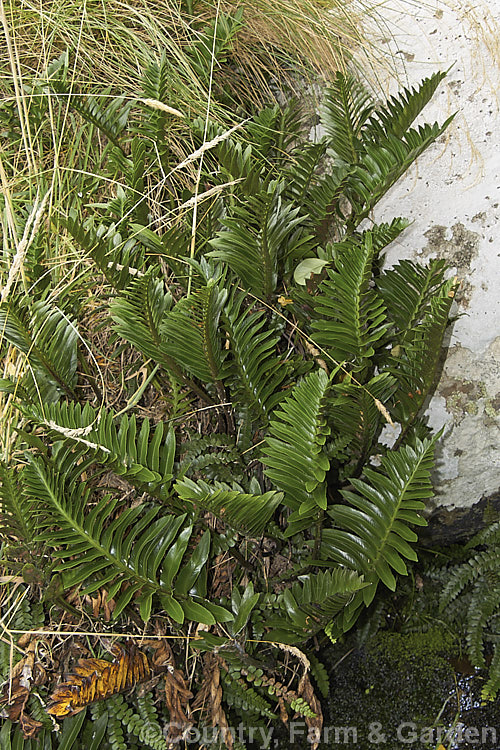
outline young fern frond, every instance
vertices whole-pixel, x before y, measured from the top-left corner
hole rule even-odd
[[[334,505],[327,511],[335,523],[336,528],[323,531],[322,548],[325,558],[343,564],[355,562],[355,569],[365,572],[365,580],[373,585],[361,594],[366,605],[373,600],[379,579],[393,591],[397,585],[392,569],[402,576],[408,574],[404,559],[416,560],[417,556],[410,544],[417,541],[417,536],[408,524],[422,526],[427,524],[419,513],[425,506],[425,501],[433,496],[430,475],[433,463],[434,439],[416,443],[415,448],[405,446],[382,457],[380,471],[368,467],[364,468],[364,479],[350,479],[355,491],[341,490],[342,495],[349,505]]]
[[[381,297],[370,285],[372,279],[375,250],[372,233],[368,231],[363,233],[361,241],[350,240],[335,246],[334,251],[336,270],[328,270],[329,278],[321,283],[318,296],[314,298],[314,307],[316,318],[312,324],[315,340],[330,353],[334,361],[339,362],[347,360],[354,371],[363,371],[371,361],[389,327],[386,308]]]
[[[289,520],[288,535],[296,532],[297,524],[305,523],[308,527],[311,522],[311,514],[315,516],[327,507],[325,477],[329,467],[329,461],[323,447],[330,432],[324,414],[329,383],[329,377],[322,369],[310,374],[292,390],[273,414],[261,461],[266,468],[265,473],[277,487],[285,492],[284,503],[294,511]]]

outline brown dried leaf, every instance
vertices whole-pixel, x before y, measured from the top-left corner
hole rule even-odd
[[[7,717],[14,722],[19,722],[25,738],[35,738],[43,724],[33,719],[29,714],[25,712],[25,707],[30,694],[30,689],[21,683],[23,677],[19,676],[10,680],[4,686],[0,695],[0,706],[5,706]]]
[[[168,745],[174,743],[175,737],[182,736],[192,727],[193,723],[189,718],[191,711],[187,702],[194,696],[188,688],[185,680],[181,672],[172,665],[170,665],[165,675],[165,697],[170,719],[169,730],[166,740]]]
[[[55,690],[51,697],[51,702],[47,709],[48,713],[58,717],[72,716],[84,709],[88,705],[96,701],[103,700],[117,693],[131,689],[138,683],[150,679],[152,675],[152,670],[146,655],[136,647],[132,641],[127,641],[124,647],[116,645],[110,650],[115,658],[111,661],[92,658],[79,660],[72,673]]]
[[[323,717],[320,703],[314,692],[314,689],[310,681],[308,673],[305,672],[299,683],[298,691],[298,695],[305,700],[316,715],[315,717],[304,717],[308,730],[308,735],[311,739],[315,736],[316,740],[311,742],[311,748],[314,750],[319,746],[319,742],[323,725]]]
[[[222,688],[220,684],[220,673],[219,660],[217,656],[213,654],[204,654],[203,681],[201,686],[192,705],[192,710],[201,709],[203,713],[209,717],[213,728],[216,727],[220,730],[221,737],[225,744],[228,750],[233,750],[234,744],[225,713],[221,706],[222,696]]]

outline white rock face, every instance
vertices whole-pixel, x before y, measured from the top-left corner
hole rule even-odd
[[[380,47],[390,50],[401,62],[396,82],[393,70],[377,71],[377,86],[392,94],[400,86],[414,85],[434,71],[452,68],[423,114],[424,121],[442,121],[456,110],[457,116],[447,132],[385,197],[375,211],[374,221],[390,220],[393,216],[405,216],[414,222],[387,252],[388,264],[404,257],[424,260],[433,257],[445,257],[462,284],[457,300],[460,316],[454,325],[441,378],[429,408],[430,422],[435,427],[447,426],[439,450],[435,482],[438,504],[450,507],[465,507],[500,491],[500,99],[500,27],[494,19],[500,19],[500,0],[489,0],[488,5],[462,3],[452,6],[443,2],[425,4],[388,0],[380,11],[387,21],[387,29],[374,31],[374,37]]]

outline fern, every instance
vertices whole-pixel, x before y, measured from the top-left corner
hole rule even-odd
[[[430,100],[446,74],[445,72],[437,72],[423,80],[417,87],[407,88],[389,99],[372,114],[365,128],[365,134],[373,141],[390,134],[400,138],[405,134],[415,119]]]
[[[146,622],[150,616],[153,595],[158,595],[168,614],[176,621],[182,623],[186,616],[210,624],[215,622],[212,612],[216,612],[224,618],[231,616],[226,611],[207,602],[202,604],[185,595],[174,597],[172,593],[173,580],[178,576],[194,584],[208,555],[206,540],[203,547],[198,546],[182,568],[181,563],[193,530],[193,525],[182,526],[187,516],[159,515],[159,507],[138,505],[113,516],[119,499],[106,494],[89,512],[88,507],[88,488],[81,484],[69,484],[39,461],[32,459],[24,471],[27,495],[38,498],[44,506],[39,512],[38,525],[41,532],[37,539],[62,547],[53,553],[55,558],[62,561],[56,565],[56,570],[61,571],[65,588],[88,582],[84,590],[89,593],[106,585],[110,599],[116,597],[114,617],[118,616],[136,594],[141,616]]]
[[[246,494],[240,488],[232,489],[220,483],[213,487],[200,480],[196,483],[187,478],[175,483],[175,489],[184,501],[188,501],[209,511],[231,526],[243,532],[258,536],[264,533],[267,524],[283,498],[282,493],[272,491],[261,495]]]
[[[159,423],[151,433],[150,421],[144,418],[138,430],[136,417],[124,415],[117,426],[113,411],[108,412],[95,410],[87,404],[82,408],[78,403],[65,402],[45,409],[41,414],[37,409],[28,411],[31,419],[45,428],[50,435],[61,443],[55,457],[60,471],[67,472],[85,458],[85,465],[80,465],[80,472],[84,471],[86,466],[97,461],[111,469],[117,474],[126,478],[138,488],[147,490],[162,499],[170,497],[170,485],[175,453],[175,435]]]
[[[26,359],[26,371],[20,383],[21,389],[28,391],[33,401],[42,403],[57,401],[63,394],[72,398],[76,382],[77,350],[78,332],[71,318],[54,305],[40,300],[33,302],[24,297],[19,304],[0,304],[0,330],[3,338],[18,350]]]
[[[375,249],[372,233],[368,231],[363,234],[361,242],[349,241],[337,246],[334,251],[336,271],[328,271],[329,278],[320,285],[320,293],[314,301],[316,315],[321,319],[313,322],[316,340],[329,351],[334,361],[339,362],[346,360],[352,364],[353,371],[363,370],[371,359],[389,327],[385,305],[379,295],[369,286],[372,277]]]
[[[325,479],[329,466],[329,462],[323,447],[330,432],[323,415],[329,383],[329,379],[324,371],[320,370],[307,376],[282,403],[271,421],[262,460],[266,474],[285,494],[284,501],[295,513],[290,517],[288,534],[294,533],[302,517],[306,525],[310,524],[311,513],[326,509],[326,494]]]
[[[18,472],[12,467],[0,461],[0,527],[3,537],[12,536],[29,544],[33,540],[36,530],[33,513],[34,509],[30,498],[25,497],[18,481]]]
[[[360,577],[353,571],[339,568],[331,572],[327,571],[309,575],[300,576],[298,581],[284,591],[283,596],[283,612],[279,615],[271,616],[268,621],[271,630],[268,636],[271,640],[287,643],[295,643],[307,639],[311,632],[316,632],[321,629],[339,613],[353,597],[354,593],[359,591],[366,585]]]
[[[220,380],[224,355],[218,323],[227,295],[226,290],[220,290],[214,280],[209,280],[208,284],[191,296],[182,298],[164,318],[161,327],[161,333],[166,353],[190,373],[205,383],[216,382]]]
[[[242,680],[235,679],[230,673],[223,673],[223,678],[225,698],[229,706],[234,706],[241,710],[246,715],[262,715],[269,719],[277,719],[276,713],[273,713],[267,700]]]
[[[244,308],[245,295],[241,294],[236,296],[228,303],[225,313],[226,324],[231,345],[231,360],[227,364],[226,378],[230,379],[235,402],[241,409],[250,408],[254,417],[267,422],[272,411],[282,398],[282,390],[287,378],[287,366],[277,354],[277,345],[280,337],[278,331],[274,332],[263,312],[256,311],[254,307]]]
[[[274,181],[258,194],[248,199],[245,206],[235,206],[230,216],[223,220],[224,230],[220,231],[209,243],[215,249],[207,255],[225,263],[238,275],[243,286],[259,296],[267,298],[274,292],[277,282],[279,261],[295,251],[301,239],[292,234],[293,229],[301,223],[300,210],[284,203],[282,197],[284,184]]]
[[[361,82],[350,75],[344,75],[339,71],[335,80],[331,87],[326,90],[321,111],[321,122],[325,130],[329,145],[337,156],[347,164],[356,164],[363,149],[363,142],[360,136],[361,131],[374,109],[374,102]]]
[[[397,586],[393,570],[402,575],[408,574],[404,558],[415,561],[417,557],[411,543],[417,542],[417,536],[408,524],[420,526],[427,524],[418,512],[424,508],[424,501],[433,495],[430,477],[435,439],[416,443],[415,448],[406,446],[383,457],[380,472],[366,466],[363,480],[353,478],[351,482],[356,492],[342,489],[341,494],[349,505],[335,505],[328,510],[337,528],[324,530],[322,540],[322,553],[324,557],[364,573],[366,582],[374,584],[363,590],[355,599],[352,610],[363,600],[366,606],[373,600],[379,579],[392,591]]]
[[[486,664],[484,651],[487,640],[493,641],[493,654],[489,668],[489,677],[482,691],[483,700],[492,700],[497,696],[500,685],[500,668],[498,636],[498,627],[495,623],[500,611],[500,522],[496,522],[487,527],[468,542],[467,546],[468,550],[474,550],[477,546],[486,544],[486,548],[473,554],[466,562],[449,571],[449,577],[440,597],[440,610],[447,610],[455,599],[464,597],[465,592],[471,592],[466,615],[466,639],[468,655],[474,665],[485,668]]]

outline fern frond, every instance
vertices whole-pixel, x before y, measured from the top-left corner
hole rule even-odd
[[[368,216],[373,208],[398,179],[402,176],[418,157],[444,132],[452,120],[453,115],[443,123],[426,124],[414,129],[409,129],[401,139],[390,133],[383,141],[365,142],[363,154],[354,168],[348,174],[343,183],[344,194],[351,204],[352,212],[349,221],[350,225],[355,226]]]
[[[124,477],[136,487],[165,500],[169,497],[175,451],[175,434],[162,423],[157,424],[153,432],[148,419],[144,419],[138,428],[136,416],[123,415],[118,425],[113,411],[95,410],[87,403],[83,408],[77,402],[65,402],[46,406],[43,411],[30,409],[25,412],[33,421],[43,427],[50,436],[65,447],[64,453],[60,445],[57,457],[60,471],[69,471],[72,466],[83,472],[90,463],[97,462]],[[79,463],[85,458],[85,466]]]
[[[219,289],[215,280],[211,279],[207,284],[188,298],[181,299],[170,312],[166,314],[160,327],[164,350],[170,358],[204,383],[211,383],[220,380],[224,355],[219,327],[219,320],[227,295],[227,289]]]
[[[133,279],[126,290],[114,298],[110,305],[110,315],[114,323],[114,329],[119,336],[127,341],[141,352],[145,357],[163,365],[167,371],[178,369],[174,361],[166,352],[160,331],[160,327],[164,317],[172,306],[173,300],[171,295],[165,291],[163,282],[156,277],[155,269],[149,269],[143,276]]]
[[[85,221],[72,210],[67,217],[59,216],[57,220],[58,226],[65,228],[79,246],[91,257],[110,285],[116,289],[124,289],[143,267],[145,255],[145,247],[133,237],[125,239],[117,229],[115,225],[107,226],[101,224],[96,227],[92,217]]]
[[[395,395],[397,405],[396,414],[399,420],[408,427],[422,407],[434,384],[444,335],[449,322],[449,314],[457,283],[451,279],[439,286],[429,301],[421,319],[414,328],[405,330],[403,344],[399,347],[393,347],[392,356],[387,362],[389,371],[399,380],[400,386]]]
[[[328,143],[335,155],[347,164],[356,164],[362,147],[361,131],[374,109],[374,101],[362,83],[352,75],[338,72],[335,80],[331,87],[326,90],[322,106],[320,111],[321,123],[326,133]]]
[[[261,536],[265,531],[266,526],[283,499],[283,493],[272,491],[259,495],[245,493],[240,489],[232,489],[221,483],[211,486],[202,481],[195,482],[189,478],[185,478],[176,482],[175,489],[182,499],[211,512],[221,520],[230,526],[253,536]]]
[[[339,244],[334,249],[336,271],[328,269],[329,278],[321,283],[318,296],[314,298],[314,307],[316,318],[312,324],[317,342],[327,350],[336,362],[348,361],[355,372],[362,370],[375,354],[375,350],[389,328],[386,309],[381,297],[370,285],[372,277],[376,246],[374,245],[372,232],[366,231],[358,243],[354,238]]]
[[[234,706],[244,711],[245,715],[252,714],[265,716],[266,718],[273,719],[278,717],[273,713],[267,700],[240,678],[238,681],[234,676],[228,672],[222,672],[222,680],[224,688],[224,698],[227,702],[229,706]]]
[[[422,320],[430,305],[431,300],[443,285],[444,280],[445,263],[441,260],[431,260],[428,265],[420,265],[408,260],[401,260],[391,269],[382,273],[375,283],[387,307],[390,311],[390,316],[397,327],[397,336],[398,342],[404,341]]]
[[[363,480],[352,478],[351,482],[356,492],[341,490],[342,495],[349,505],[336,505],[328,510],[338,528],[323,531],[323,551],[327,558],[343,564],[355,564],[355,569],[365,572],[365,581],[375,584],[362,593],[366,606],[373,600],[379,579],[393,591],[397,585],[392,569],[401,575],[408,574],[404,559],[416,560],[417,556],[410,544],[417,541],[417,536],[409,525],[427,525],[419,513],[425,506],[424,501],[433,496],[430,473],[433,463],[434,440],[418,441],[415,448],[404,446],[382,458],[380,471],[365,467]]]
[[[32,302],[26,298],[19,303],[4,303],[0,305],[0,335],[26,357],[27,370],[20,383],[22,389],[28,391],[35,402],[53,402],[58,400],[62,394],[73,397],[76,381],[78,332],[75,324],[71,318],[54,305],[42,300]]]
[[[271,640],[281,641],[288,643],[307,639],[312,633],[321,629],[340,612],[352,598],[354,593],[359,591],[367,585],[355,571],[338,568],[332,571],[327,571],[301,576],[297,582],[283,592],[283,602],[282,615],[271,615],[267,622],[271,629],[267,636]]]
[[[483,585],[475,587],[472,592],[470,603],[468,608],[466,626],[466,634],[467,650],[472,663],[476,666],[484,668],[486,666],[483,642],[486,626],[492,615],[500,609],[500,587],[492,590]]]
[[[255,311],[254,306],[244,309],[245,295],[241,294],[233,297],[226,307],[224,316],[230,343],[231,358],[226,362],[225,379],[231,381],[231,391],[233,395],[233,403],[243,409],[248,406],[255,416],[266,423],[272,410],[283,397],[282,390],[288,376],[288,369],[282,359],[277,353],[277,344],[280,338],[263,311]]]
[[[214,249],[207,255],[227,264],[238,276],[242,285],[260,297],[269,298],[276,288],[278,267],[278,263],[295,250],[298,244],[302,244],[302,238],[294,236],[293,231],[301,222],[300,207],[295,208],[285,203],[282,198],[284,184],[273,181],[260,193],[249,198],[243,206],[235,206],[229,216],[222,221],[224,228],[209,243]]]
[[[5,539],[10,536],[27,543],[32,541],[36,533],[36,526],[34,512],[35,507],[32,498],[25,496],[22,489],[22,471],[18,473],[15,468],[0,461],[0,526],[1,534]]]
[[[325,479],[329,466],[329,462],[323,447],[330,430],[327,426],[324,417],[325,401],[330,379],[322,369],[310,374],[299,383],[283,401],[271,421],[261,461],[266,468],[265,473],[277,487],[285,492],[284,502],[300,515],[326,508],[326,494]]]
[[[192,552],[186,552],[193,530],[192,524],[186,523],[187,516],[158,515],[161,507],[147,504],[136,505],[117,513],[118,499],[105,494],[89,511],[87,485],[77,482],[67,483],[64,478],[37,459],[31,458],[25,471],[26,491],[29,496],[39,499],[41,508],[38,518],[39,539],[54,547],[53,557],[61,561],[54,568],[61,572],[65,589],[85,582],[84,592],[89,593],[105,586],[109,597],[115,599],[116,605],[112,616],[116,618],[135,596],[143,621],[149,620],[154,595],[158,596],[164,608],[174,621],[181,623],[187,618],[213,625],[216,619],[212,613],[216,611],[225,619],[233,619],[226,610],[188,595],[207,561],[210,545],[210,531],[206,532]]]
[[[340,458],[345,465],[342,472],[350,471],[363,463],[376,448],[377,437],[386,422],[377,405],[377,401],[386,405],[395,393],[397,386],[396,378],[388,373],[381,373],[370,379],[364,386],[346,382],[332,385],[331,394],[328,405],[328,420],[335,438],[329,445],[329,455],[333,458]]]
[[[373,141],[381,140],[389,134],[392,134],[399,138],[403,137],[413,122],[430,100],[442,80],[446,76],[446,72],[437,72],[422,81],[418,86],[404,89],[384,102],[383,106],[377,109],[370,118],[364,130],[364,135],[369,137]]]
[[[493,655],[489,667],[488,679],[484,685],[481,692],[481,697],[482,701],[492,701],[496,699],[500,690],[500,646],[497,642],[494,647]]]
[[[63,76],[55,74],[54,70],[47,83],[48,88],[56,95],[64,98],[65,107],[69,103],[72,108],[79,113],[87,123],[96,127],[111,143],[121,148],[121,141],[120,137],[126,126],[133,103],[127,100],[125,96],[117,96],[111,93],[110,88],[104,90],[98,98],[91,95],[82,95],[77,91],[73,82],[67,82]],[[64,71],[61,66],[59,72]]]

